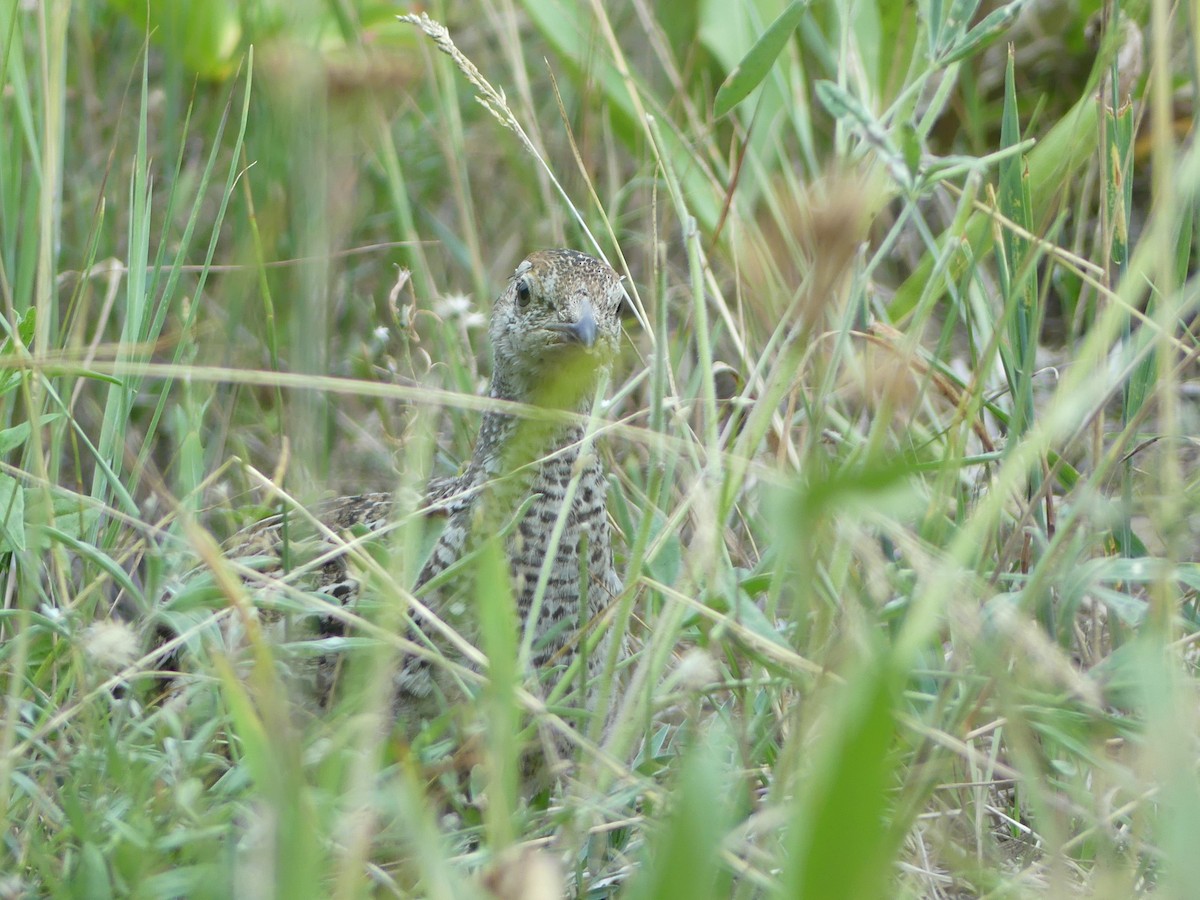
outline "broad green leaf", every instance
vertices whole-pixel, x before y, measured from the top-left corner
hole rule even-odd
[[[242,38],[242,27],[238,4],[233,0],[152,0],[148,3],[135,0],[114,0],[114,5],[140,27],[148,31],[153,41],[163,47],[168,54],[202,77],[219,79],[227,77],[233,69]]]
[[[72,885],[70,896],[84,900],[108,900],[114,896],[104,852],[93,841],[86,841],[80,849],[72,879]]]
[[[892,875],[897,838],[905,831],[889,821],[895,758],[892,751],[896,732],[896,705],[902,682],[883,646],[877,646],[875,657],[849,676],[832,713],[833,720],[814,751],[818,758],[799,795],[787,843],[787,860],[781,897],[861,898],[887,896],[886,886]]]
[[[24,313],[20,315],[17,321],[16,329],[21,345],[28,347],[33,340],[36,329],[36,307],[29,307]],[[12,352],[11,341],[8,330],[10,326],[4,321],[5,336],[0,342],[0,352],[7,353]]]
[[[788,40],[799,24],[808,4],[807,0],[794,0],[776,19],[724,81],[717,92],[714,104],[714,116],[722,117],[751,93],[764,79],[785,47]]]
[[[26,443],[29,438],[31,431],[30,423],[26,422],[0,431],[0,456]],[[45,426],[61,417],[60,413],[47,413],[40,418],[39,426]]]
[[[82,539],[100,519],[100,510],[95,504],[84,501],[73,495],[49,497],[45,491],[33,487],[25,491],[25,512],[26,536],[31,545],[39,550],[47,548],[52,540]]]
[[[33,342],[36,331],[36,307],[29,307],[21,318],[18,324],[18,334],[23,344],[28,347]]]

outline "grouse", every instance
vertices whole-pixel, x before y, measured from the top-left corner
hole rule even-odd
[[[607,479],[603,465],[585,437],[585,413],[616,354],[621,333],[620,310],[624,296],[620,277],[605,263],[573,249],[535,251],[520,263],[493,307],[489,333],[494,362],[489,397],[500,402],[484,413],[471,460],[459,476],[432,481],[422,507],[446,521],[415,581],[408,637],[415,644],[444,648],[443,631],[428,616],[448,622],[468,640],[476,638],[471,608],[470,571],[488,537],[500,536],[517,615],[518,641],[531,626],[530,664],[541,675],[565,672],[580,654],[588,624],[597,624],[623,586],[614,564],[606,500]],[[298,540],[304,518],[293,512],[263,520],[232,539],[228,557],[268,559],[248,581],[269,585],[302,560],[316,560],[302,585],[346,607],[358,604],[369,591],[346,551],[348,538],[379,533],[401,513],[401,503],[390,493],[371,493],[329,500],[310,511],[318,526]],[[402,658],[396,677],[395,702],[402,714],[422,716],[431,701],[451,690],[445,672],[425,654],[409,653]],[[584,669],[592,684],[611,644],[608,635],[593,644]],[[583,705],[595,706],[595,689],[589,689]],[[341,632],[340,620],[329,631]]]

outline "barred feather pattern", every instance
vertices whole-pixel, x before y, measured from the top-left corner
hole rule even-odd
[[[507,529],[504,543],[520,629],[526,627],[537,608],[531,664],[541,672],[569,667],[580,650],[582,627],[599,620],[622,586],[614,565],[606,503],[607,478],[597,454],[585,449],[584,430],[577,420],[565,423],[525,417],[498,409],[485,412],[471,460],[462,476],[431,481],[423,506],[427,513],[445,516],[445,525],[413,586],[414,592],[439,619],[454,596],[470,596],[469,577],[462,572],[427,595],[421,589],[477,547],[483,537]],[[615,355],[620,334],[619,308],[623,295],[619,277],[605,264],[575,250],[550,250],[533,253],[519,266],[494,306],[490,332],[494,361],[490,397],[572,413],[588,409],[600,377]],[[332,534],[380,530],[391,522],[399,504],[390,493],[371,493],[328,501],[311,512]],[[327,539],[319,556],[329,556],[307,585],[346,606],[357,602],[361,587],[337,541]],[[410,712],[444,686],[435,665],[411,654],[403,659],[397,677],[397,705]],[[282,516],[259,522],[235,539],[231,556],[280,556],[285,538]],[[610,641],[604,637],[588,658],[589,683],[594,683]],[[415,612],[412,624],[440,646],[435,630]],[[468,640],[474,640],[470,622],[456,623]],[[534,600],[545,567],[545,587],[539,605]],[[326,622],[321,630],[338,634],[341,623]],[[559,536],[552,539],[562,517]]]

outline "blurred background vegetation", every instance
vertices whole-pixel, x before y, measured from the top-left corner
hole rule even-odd
[[[410,896],[855,897],[1192,896],[1200,879],[1199,684],[1200,496],[1194,220],[1200,163],[1192,138],[1200,24],[1193,4],[1106,0],[705,0],[476,0],[411,9],[361,0],[0,1],[0,689],[0,897]],[[552,245],[600,254],[626,276],[633,309],[602,429],[625,584],[617,621],[631,649],[611,734],[582,741],[574,772],[550,793],[518,798],[494,790],[507,743],[491,732],[464,787],[396,737],[373,733],[353,697],[316,718],[297,713],[283,650],[261,642],[246,659],[214,648],[164,700],[153,636],[162,621],[204,643],[209,622],[238,606],[236,588],[179,604],[199,565],[221,573],[218,542],[279,506],[281,492],[303,503],[455,471],[469,453],[488,369],[485,323],[492,298],[528,251]]]

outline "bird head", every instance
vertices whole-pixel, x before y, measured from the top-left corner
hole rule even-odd
[[[624,294],[619,275],[605,263],[575,250],[557,249],[534,252],[521,262],[494,306],[490,333],[495,357],[494,388],[507,398],[545,405],[568,407],[577,405],[594,386],[599,373],[617,353],[621,330],[620,309]]]

